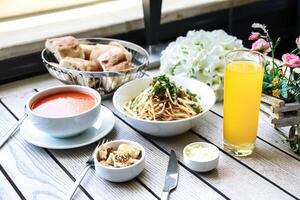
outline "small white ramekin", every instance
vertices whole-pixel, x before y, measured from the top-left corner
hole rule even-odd
[[[137,146],[141,151],[141,157],[137,162],[132,165],[126,167],[120,168],[115,168],[102,165],[98,160],[97,156],[98,150],[95,152],[94,157],[94,161],[96,173],[99,176],[109,181],[114,182],[125,182],[131,180],[137,176],[144,170],[145,166],[145,151],[143,147],[139,144],[135,142],[128,140],[113,140],[115,141],[108,142],[105,144],[109,147],[111,147],[115,149],[121,144],[128,144]]]
[[[26,104],[26,112],[32,124],[39,129],[44,132],[54,137],[61,138],[65,138],[74,136],[79,134],[93,125],[99,116],[100,111],[101,107],[101,96],[97,91],[87,87],[81,86],[71,85],[66,86],[61,86],[51,87],[41,91],[31,96],[28,100]],[[76,115],[64,117],[52,117],[41,115],[35,112],[31,109],[32,104],[42,98],[55,93],[63,92],[66,91],[73,91],[85,93],[90,95],[95,98],[96,102],[94,107],[84,112],[80,113]]]
[[[217,167],[219,158],[219,149],[213,145],[209,143],[203,142],[196,142],[188,145],[184,147],[183,154],[184,162],[188,168],[192,169],[193,171],[200,172],[206,172],[211,170]],[[189,157],[186,152],[189,147],[196,144],[198,143],[214,149],[215,150],[215,154],[211,159],[205,160],[196,160]]]

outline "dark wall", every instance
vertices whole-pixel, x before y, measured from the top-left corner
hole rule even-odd
[[[263,23],[267,25],[272,36],[277,37],[282,37],[282,42],[276,55],[279,59],[282,54],[291,50],[294,46],[295,37],[300,33],[300,18],[300,9],[300,0],[263,0],[258,2],[244,6],[238,7],[232,9],[224,10],[174,22],[161,25],[159,41],[164,42],[168,42],[173,40],[182,35],[185,35],[188,30],[196,30],[203,29],[207,30],[222,29],[233,35],[234,35],[243,40],[246,47],[250,47],[250,43],[246,40],[251,30],[251,23],[256,22]],[[46,71],[42,64],[39,52],[34,54],[6,60],[0,62],[0,83],[7,82],[43,73],[47,72]],[[111,36],[112,37],[126,40],[143,45],[146,43],[145,30],[139,30],[123,34]]]
[[[232,19],[233,19],[232,34],[243,40],[246,47],[251,47],[250,42],[246,40],[248,36],[251,31],[251,27],[252,23],[257,22],[267,25],[271,36],[274,38],[281,37],[282,40],[277,50],[276,57],[282,58],[281,57],[282,54],[289,51],[293,48],[295,48],[295,39],[297,35],[297,0],[275,0],[271,1],[270,0],[266,1],[263,1],[260,3],[253,4],[248,6],[244,6],[233,10]]]
[[[300,0],[261,0],[261,1],[247,5],[204,15],[178,21],[171,23],[165,24],[161,26],[160,41],[165,42],[171,41],[175,39],[179,36],[186,35],[187,30],[197,30],[202,29],[206,30],[223,29],[230,34],[234,35],[244,41],[244,45],[249,48],[251,47],[251,43],[247,39],[251,31],[251,26],[254,22],[258,22],[267,25],[271,36],[275,38],[280,37],[282,39],[276,55],[279,59],[282,54],[289,51],[295,47],[295,39],[300,32],[300,28],[298,25],[300,14]],[[113,36],[115,37],[127,40],[141,44],[145,44],[145,33],[142,29],[131,33]]]

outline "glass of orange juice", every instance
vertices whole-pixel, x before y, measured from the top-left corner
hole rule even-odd
[[[225,57],[226,63],[224,81],[224,120],[223,124],[224,144],[224,148],[230,153],[236,156],[245,156],[250,155],[253,151],[257,134],[259,110],[260,110],[260,101],[262,90],[262,85],[264,70],[263,65],[264,61],[264,57],[261,53],[245,50],[236,50],[228,53]]]

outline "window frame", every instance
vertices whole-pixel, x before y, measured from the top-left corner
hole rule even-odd
[[[213,0],[203,0],[200,4],[198,0],[191,0],[192,3],[188,6],[183,7],[182,4],[186,1],[178,0],[169,0],[173,2],[171,7],[166,7],[167,0],[164,0],[161,22],[160,33],[160,42],[167,42],[181,35],[185,35],[188,30],[199,29],[204,29],[208,30],[217,29],[223,29],[231,34],[231,25],[246,19],[251,21],[254,13],[258,15],[265,15],[271,12],[275,13],[284,10],[295,8],[296,1],[290,2],[283,0],[279,0],[275,2],[272,0],[267,0],[257,2],[257,0],[253,0],[243,1],[244,5],[238,4],[220,4],[218,7],[212,4],[204,4],[204,1],[211,3]],[[19,54],[18,50],[22,45],[18,44],[12,45],[5,48],[0,48],[0,84],[40,74],[45,73],[46,70],[41,61],[40,52],[44,45],[45,38],[41,40],[36,40],[27,44],[23,44],[22,48],[28,48],[30,51],[24,54]],[[121,22],[121,26],[128,28],[119,32],[114,29],[119,27],[118,23],[113,25],[108,23],[105,26],[72,34],[77,37],[81,37],[103,36],[127,40],[141,45],[145,45],[145,32],[143,24],[142,7],[139,13],[132,13],[126,16],[127,18]],[[237,27],[233,27],[234,33],[239,34],[235,36],[241,37],[241,33],[234,32]],[[3,58],[6,49],[12,50]],[[235,16],[233,22],[231,20],[231,15]],[[239,7],[233,9],[234,5]],[[129,9],[123,12],[130,12]],[[0,33],[0,38],[4,36]],[[285,31],[290,33],[290,30]],[[292,12],[290,10],[286,12]],[[272,7],[269,6],[271,3]],[[236,1],[240,3],[241,1]]]

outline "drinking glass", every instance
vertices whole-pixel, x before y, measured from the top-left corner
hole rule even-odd
[[[245,156],[250,155],[253,151],[257,134],[258,121],[260,106],[260,101],[262,90],[262,85],[264,70],[263,66],[264,60],[264,56],[260,53],[247,50],[236,50],[228,53],[225,57],[226,63],[224,81],[224,119],[223,123],[224,145],[225,150],[236,156]]]

